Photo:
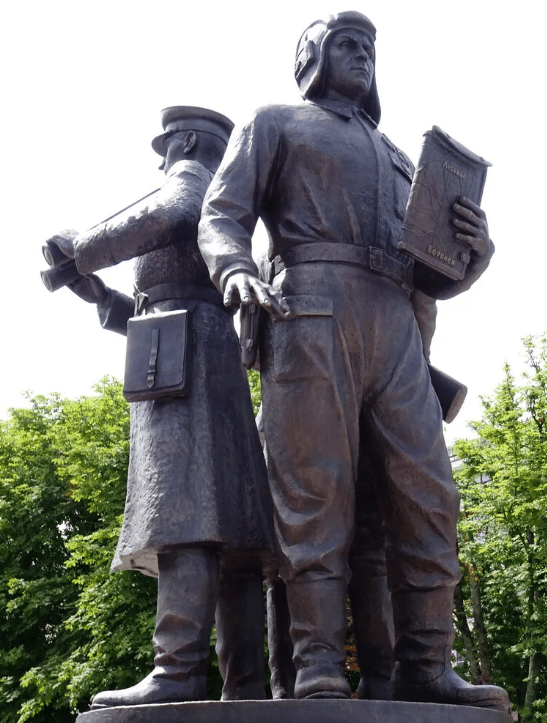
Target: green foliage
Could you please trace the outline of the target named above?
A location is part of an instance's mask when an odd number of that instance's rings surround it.
[[[0,422],[0,651],[0,707],[3,723],[37,723],[73,721],[77,712],[85,709],[92,695],[102,689],[133,684],[151,668],[151,640],[155,612],[156,582],[137,573],[108,573],[118,534],[124,505],[129,446],[129,412],[118,382],[106,378],[96,388],[96,394],[73,401],[54,395],[30,399],[30,409],[13,409],[7,422]]]
[[[247,372],[253,410],[255,416],[257,415],[261,404],[261,383],[260,372],[253,370],[249,370]]]
[[[524,339],[528,367],[519,385],[506,364],[504,379],[492,397],[483,399],[483,418],[472,425],[479,438],[459,441],[455,447],[456,454],[465,464],[455,474],[460,492],[462,514],[459,526],[459,547],[463,575],[462,588],[467,614],[475,623],[473,630],[475,652],[480,659],[481,652],[476,630],[477,604],[472,605],[471,587],[480,593],[480,605],[487,636],[487,651],[483,645],[482,655],[488,655],[494,681],[507,688],[512,701],[524,720],[547,721],[547,337]],[[461,636],[458,643],[463,651],[464,642]]]

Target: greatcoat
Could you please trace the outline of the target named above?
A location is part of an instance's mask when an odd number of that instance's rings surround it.
[[[190,310],[191,379],[188,396],[138,402],[131,404],[131,444],[124,520],[112,567],[116,570],[136,568],[149,575],[157,576],[157,554],[174,547],[212,545],[228,551],[266,552],[273,546],[271,501],[263,457],[254,420],[247,381],[240,360],[239,344],[230,312],[222,305],[222,298],[211,283],[196,240],[201,204],[212,174],[195,161],[180,161],[173,166],[163,186],[157,193],[123,214],[79,237],[75,249],[76,266],[84,275],[135,256],[135,282],[142,299],[139,314],[182,309]],[[102,326],[125,334],[128,317],[133,316],[133,299],[111,290],[107,301],[98,307]]]

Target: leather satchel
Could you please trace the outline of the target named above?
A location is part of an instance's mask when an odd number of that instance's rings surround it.
[[[190,312],[186,310],[178,310],[130,318],[127,325],[127,347],[123,395],[127,401],[133,402],[173,397],[180,397],[188,395],[190,380],[189,365],[190,347],[188,342]]]

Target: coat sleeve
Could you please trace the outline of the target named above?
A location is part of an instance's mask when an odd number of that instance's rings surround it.
[[[484,257],[480,258],[471,250],[470,255],[471,259],[466,270],[464,278],[459,281],[453,281],[435,295],[437,299],[442,300],[452,298],[468,290],[482,275],[488,267],[495,250],[494,244],[491,242],[490,253]]]
[[[430,360],[430,352],[432,339],[434,335],[436,327],[437,308],[435,300],[418,290],[414,290],[411,295],[411,301],[422,340],[424,357],[428,363]]]
[[[79,272],[85,275],[161,248],[165,248],[172,243],[175,229],[183,231],[175,235],[179,238],[195,239],[201,206],[211,175],[202,165],[194,161],[181,161],[173,167],[174,172],[157,192],[109,221],[101,224],[78,236],[74,239],[75,261]]]
[[[490,247],[488,252],[484,257],[480,257],[470,249],[470,261],[467,267],[464,278],[460,280],[453,280],[417,261],[414,264],[414,283],[416,288],[431,297],[438,300],[444,300],[452,298],[468,290],[482,275],[488,267],[495,250],[494,244],[490,240]]]
[[[97,310],[100,322],[103,328],[127,336],[127,322],[134,314],[134,300],[130,297],[113,289],[109,289],[105,300],[97,304]]]
[[[198,243],[214,284],[223,292],[227,277],[234,272],[243,272],[258,277],[258,270],[251,254],[252,236],[261,211],[266,201],[275,171],[281,137],[273,106],[257,111],[251,121],[238,132],[233,133],[222,163],[217,172],[205,197],[198,234]]]

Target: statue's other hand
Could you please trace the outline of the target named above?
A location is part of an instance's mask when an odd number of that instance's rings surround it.
[[[99,304],[105,301],[108,295],[108,288],[100,278],[94,274],[90,274],[85,276],[82,276],[75,281],[68,284],[68,288],[74,293],[86,302],[91,303]]]
[[[240,303],[244,305],[249,305],[256,302],[274,317],[283,318],[289,311],[289,307],[279,292],[277,292],[268,284],[251,275],[244,272],[235,272],[228,277],[225,287],[224,296],[224,303],[226,307],[236,303]]]
[[[453,206],[453,211],[458,215],[453,218],[453,224],[460,230],[455,236],[456,240],[468,244],[473,252],[480,258],[486,258],[491,256],[494,252],[494,245],[489,237],[488,225],[485,212],[475,203],[466,197],[462,195]]]

